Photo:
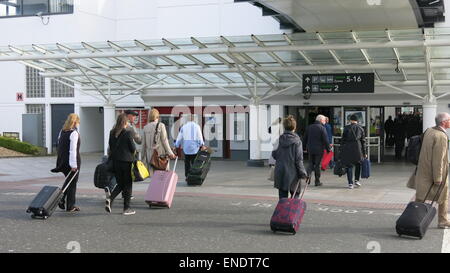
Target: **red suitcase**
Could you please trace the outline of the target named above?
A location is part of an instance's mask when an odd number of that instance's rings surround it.
[[[305,192],[310,182],[310,178],[308,178],[305,184],[305,188],[302,193],[299,199],[293,198],[282,198],[278,203],[272,216],[270,224],[271,230],[275,233],[276,231],[289,232],[295,235],[298,230],[303,218],[304,214],[306,210],[306,203],[302,199]],[[298,188],[300,185],[300,180],[295,192],[297,192]]]

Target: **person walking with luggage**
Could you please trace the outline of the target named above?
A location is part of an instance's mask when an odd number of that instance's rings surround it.
[[[135,142],[136,144],[141,145],[142,143],[142,139],[134,124],[136,119],[139,114],[136,112],[131,110],[127,110],[123,112],[126,114],[127,118],[128,121],[126,122],[128,123],[127,130],[131,132],[132,138]]]
[[[409,180],[408,185],[412,185],[416,190],[416,202],[424,202],[427,200],[431,200],[437,196],[438,210],[438,228],[450,228],[450,222],[447,215],[448,209],[448,183],[449,161],[448,157],[449,139],[446,130],[450,128],[450,114],[444,112],[438,113],[435,119],[436,126],[426,130],[424,134],[420,151],[418,164],[415,172]]]
[[[323,186],[320,180],[321,172],[320,174],[321,162],[324,151],[329,152],[331,150],[329,141],[328,140],[328,136],[324,125],[326,121],[326,117],[322,115],[318,115],[315,122],[307,128],[304,138],[306,144],[306,148],[309,155],[309,166],[307,171],[309,176],[311,175],[314,170],[315,174],[315,186]]]
[[[169,144],[167,132],[164,123],[159,122],[160,114],[157,109],[152,109],[149,114],[148,118],[149,122],[143,129],[143,137],[142,148],[141,152],[143,161],[147,166],[149,170],[151,177],[155,170],[151,164],[151,160],[155,151],[157,152],[158,156],[163,157],[167,156],[171,159],[175,159],[176,157],[171,148]],[[166,170],[170,169],[169,168],[169,164],[167,164]]]
[[[296,119],[290,115],[283,120],[284,133],[280,136],[278,148],[272,152],[272,157],[276,160],[274,180],[274,187],[279,190],[279,198],[286,198],[289,196],[289,192],[293,194],[301,178],[307,178],[307,174],[303,162],[303,146],[300,137],[295,133],[296,127]],[[295,193],[295,197],[299,196],[301,186],[299,186],[297,192]]]
[[[280,117],[274,121],[268,129],[268,133],[270,134],[274,134],[273,138],[275,138],[275,140],[272,144],[272,151],[273,151],[277,150],[279,143],[279,137],[284,133],[284,129],[282,123],[284,118]],[[272,155],[272,153],[269,158],[268,163],[270,170],[269,177],[268,181],[274,181],[274,171],[276,162]]]
[[[142,138],[135,126],[135,121],[138,116],[139,116],[138,112],[131,110],[125,110],[124,113],[126,114],[128,121],[128,125],[127,130],[130,131],[133,139],[136,144],[141,145],[142,143]],[[136,152],[135,157],[137,159],[139,159],[139,152]],[[131,199],[134,199],[134,196],[131,196]],[[123,193],[122,194],[122,198],[124,198]]]
[[[79,172],[81,165],[81,159],[79,151],[80,149],[80,135],[78,131],[78,128],[80,124],[80,117],[76,114],[73,113],[68,116],[58,137],[58,153],[56,167],[50,171],[55,172],[61,172],[67,177],[63,186],[64,189],[72,179],[71,183],[68,187],[58,205],[60,209],[64,209],[69,212],[74,212],[81,211],[79,207],[75,206],[76,200],[76,186],[79,176]]]
[[[123,215],[130,215],[135,214],[135,211],[130,208],[130,201],[132,193],[132,183],[131,170],[132,164],[135,160],[136,147],[131,132],[127,128],[129,124],[127,119],[126,114],[120,114],[117,118],[116,124],[110,133],[109,142],[109,147],[110,155],[113,161],[114,170],[117,181],[117,185],[114,189],[110,196],[107,192],[105,210],[111,214],[112,203],[119,193],[123,192],[124,202],[124,208]]]
[[[333,135],[333,130],[331,124],[329,122],[329,117],[326,117],[326,120],[324,125],[327,133],[328,141],[331,147],[333,144],[331,143],[333,143],[332,139]],[[329,163],[330,170],[331,169],[334,167],[334,162],[333,158],[332,158]]]
[[[204,150],[204,142],[201,129],[199,125],[193,121],[194,119],[194,115],[189,115],[189,121],[184,125],[181,128],[175,143],[176,148],[182,147],[185,158],[184,157],[185,165],[185,177],[187,178],[192,165],[193,165],[195,158],[197,154],[200,149]]]
[[[361,163],[363,159],[367,157],[367,154],[365,144],[365,136],[364,129],[358,125],[358,119],[356,115],[350,115],[350,125],[345,126],[342,136],[341,143],[341,162],[347,169],[348,188],[353,190],[354,186],[359,187],[361,186],[359,181],[361,173]],[[355,168],[355,179],[353,182],[353,165]]]

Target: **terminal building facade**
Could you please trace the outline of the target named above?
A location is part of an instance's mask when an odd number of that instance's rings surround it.
[[[297,132],[301,135],[318,113],[330,117],[337,146],[348,115],[357,114],[370,139],[372,158],[382,161],[385,143],[384,120],[399,113],[416,114],[420,119],[422,129],[433,126],[435,113],[449,111],[450,27],[445,21],[445,1],[371,0],[364,1],[352,0],[340,5],[335,0],[324,6],[308,0],[250,1],[215,0],[170,1],[120,0],[11,0],[0,2],[0,74],[2,85],[0,105],[0,133],[17,132],[23,141],[37,135],[37,144],[54,152],[59,131],[68,113],[79,113],[81,121],[82,152],[102,152],[106,150],[108,134],[118,113],[126,109],[133,109],[141,113],[136,126],[141,129],[146,123],[149,109],[156,108],[161,112],[161,119],[171,131],[169,136],[173,142],[185,113],[192,112],[204,129],[207,145],[213,148],[215,157],[250,161],[256,164],[269,157],[278,130],[277,117],[293,114],[298,122]],[[355,89],[345,93],[343,83],[351,83]],[[31,114],[39,119],[29,119],[27,114]]]

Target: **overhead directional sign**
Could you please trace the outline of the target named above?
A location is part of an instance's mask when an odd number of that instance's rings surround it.
[[[374,93],[374,73],[343,73],[341,74],[303,74],[303,93]]]

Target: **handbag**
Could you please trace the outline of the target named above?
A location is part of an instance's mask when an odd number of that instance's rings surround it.
[[[138,160],[137,160],[132,163],[131,174],[133,183],[134,182],[139,182],[144,180],[149,177],[149,172],[142,161]]]
[[[333,172],[334,174],[339,176],[339,177],[343,176],[346,172],[346,171],[341,161],[339,160],[338,160],[335,165],[334,168]]]
[[[154,150],[153,148],[153,153],[150,161],[150,165],[156,170],[166,170],[168,165],[169,159],[168,160],[167,156],[160,156],[155,148]],[[156,126],[154,138],[154,147],[156,144],[156,139],[159,125],[159,121]]]
[[[333,151],[328,152],[325,150],[324,149],[323,159],[322,157],[321,166],[321,170],[325,171],[326,170],[334,155]]]

